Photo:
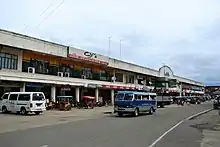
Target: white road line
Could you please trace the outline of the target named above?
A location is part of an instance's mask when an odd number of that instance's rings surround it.
[[[174,129],[184,122],[184,121],[189,120],[197,116],[208,112],[212,110],[213,109],[209,109],[204,111],[203,111],[195,114],[185,119],[183,119],[183,120],[179,122],[167,131],[164,133],[150,145],[147,147],[153,147],[165,136]]]
[[[42,147],[48,147],[48,145],[42,145],[44,146],[39,146]]]

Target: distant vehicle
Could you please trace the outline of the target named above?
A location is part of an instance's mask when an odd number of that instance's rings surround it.
[[[213,104],[213,109],[219,109],[220,107],[220,97],[218,97],[214,99]]]
[[[24,115],[30,112],[33,112],[38,115],[44,111],[46,110],[46,102],[44,93],[40,92],[8,92],[10,93],[5,93],[0,99],[0,110],[4,113],[10,112],[17,113]]]
[[[125,114],[133,114],[133,116],[138,116],[140,113],[145,112],[149,112],[147,113],[152,114],[156,111],[157,107],[157,101],[156,97],[157,97],[156,93],[144,92],[125,91],[119,91],[116,95],[115,99],[114,110],[115,113],[118,113],[119,116],[123,116]]]

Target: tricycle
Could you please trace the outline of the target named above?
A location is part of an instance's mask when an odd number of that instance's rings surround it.
[[[83,108],[89,109],[87,108],[89,108],[93,109],[94,107],[94,105],[95,97],[89,96],[83,96],[80,102],[77,103],[77,108],[80,108],[78,109]]]
[[[73,97],[71,96],[57,96],[57,100],[58,104],[57,102],[57,108],[60,110],[68,111],[71,110],[71,106],[70,101],[71,101]]]

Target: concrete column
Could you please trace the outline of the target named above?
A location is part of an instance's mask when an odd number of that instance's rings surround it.
[[[113,71],[113,77],[115,77],[116,79],[115,70],[113,70]],[[117,79],[112,81],[114,82],[115,83]]]
[[[129,76],[125,73],[123,73],[123,83],[126,83],[126,76]]]
[[[51,100],[54,102],[56,102],[56,87],[55,86],[51,86]]]
[[[180,91],[180,97],[182,97],[182,84],[181,82],[179,87]]]
[[[111,89],[111,102],[113,106],[114,104],[114,91],[115,90]]]
[[[20,92],[25,92],[25,89],[26,83],[24,83],[23,83],[21,88],[20,86]]]
[[[137,75],[134,75],[134,84],[137,85],[138,83]]]
[[[95,99],[97,103],[99,100],[99,89],[97,87],[95,90]]]
[[[80,102],[80,88],[78,87],[75,88],[75,93],[76,101],[79,102]]]

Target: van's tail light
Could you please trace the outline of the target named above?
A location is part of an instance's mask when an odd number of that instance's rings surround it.
[[[30,108],[34,107],[33,106],[32,102],[31,104],[30,102]]]

